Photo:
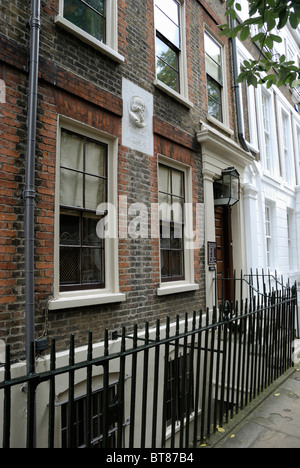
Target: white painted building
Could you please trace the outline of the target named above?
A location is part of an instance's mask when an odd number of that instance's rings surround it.
[[[284,95],[282,91],[274,86],[269,90],[264,86],[260,86],[256,89],[252,87],[241,88],[240,93],[248,93],[242,96],[243,100],[247,99],[248,110],[243,113],[245,129],[247,124],[249,136],[247,143],[251,151],[257,158],[246,168],[244,182],[244,198],[247,269],[263,268],[272,272],[276,271],[286,279],[296,280],[300,286],[300,129],[300,95],[290,90]],[[290,28],[286,28],[279,33],[283,39],[282,44],[277,44],[274,53],[285,54],[288,60],[293,60],[299,65],[300,49],[300,27],[296,32]],[[238,53],[240,64],[243,60],[253,58],[243,44],[238,41]]]

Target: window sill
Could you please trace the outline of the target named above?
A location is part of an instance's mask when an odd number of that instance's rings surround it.
[[[173,90],[162,82],[156,79],[155,78],[154,83],[155,87],[164,92],[188,108],[191,109],[195,106],[190,102],[187,98]]]
[[[197,284],[182,283],[178,282],[177,284],[172,283],[172,284],[161,285],[157,290],[157,294],[158,296],[162,296],[174,294],[196,291],[200,289],[199,285]]]
[[[68,293],[62,293],[57,299],[49,300],[48,306],[50,311],[75,308],[98,305],[101,305],[124,302],[126,301],[126,295],[121,293],[111,293],[99,291],[89,291],[89,295],[85,292],[78,292],[74,294]]]
[[[73,24],[73,23],[69,21],[62,16],[61,15],[57,15],[54,20],[56,24],[57,24],[69,32],[70,32],[86,43],[118,63],[122,63],[126,61],[123,56],[118,53],[118,52],[107,45],[96,39],[92,36]]]
[[[234,132],[225,124],[212,116],[208,114],[207,115],[207,120],[212,123],[216,126],[218,127],[225,132],[231,137],[234,135]]]

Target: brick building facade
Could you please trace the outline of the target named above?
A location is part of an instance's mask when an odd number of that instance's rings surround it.
[[[180,46],[176,47],[159,26],[159,15],[166,15],[153,0],[124,1],[107,0],[104,17],[93,11],[106,26],[106,38],[98,40],[71,16],[66,15],[81,2],[65,2],[71,9],[64,9],[63,0],[52,0],[41,4],[41,15],[37,122],[37,143],[35,167],[36,196],[35,215],[35,322],[36,338],[56,338],[59,349],[64,349],[71,333],[75,333],[76,344],[86,343],[87,333],[92,328],[95,340],[101,340],[106,328],[112,330],[126,324],[141,323],[196,310],[206,306],[207,240],[213,240],[204,235],[205,217],[213,219],[212,213],[205,213],[204,200],[202,144],[209,148],[214,135],[224,143],[216,150],[218,155],[229,140],[228,152],[236,151],[236,157],[244,156],[236,135],[236,116],[232,86],[231,46],[227,39],[219,38],[218,24],[224,23],[225,3],[221,0],[202,0],[172,1],[180,18],[177,24],[168,17],[180,38]],[[30,6],[28,2],[2,0],[1,4],[0,29],[0,77],[3,95],[0,106],[1,209],[0,258],[1,291],[0,298],[0,338],[11,345],[15,356],[24,356],[24,204],[23,197],[27,138],[29,31]],[[148,236],[134,238],[130,233],[104,242],[97,252],[102,255],[102,277],[96,289],[72,287],[62,291],[60,277],[62,252],[59,248],[61,215],[71,218],[61,194],[68,198],[72,190],[64,192],[63,137],[70,144],[71,136],[84,145],[90,144],[106,149],[108,173],[97,176],[107,188],[105,201],[115,206],[118,217],[111,221],[115,230],[122,226],[129,229],[131,222],[136,222],[140,211],[125,211],[135,203],[147,208]],[[158,180],[160,166],[170,175],[183,177],[185,186],[180,198],[192,206],[192,213],[188,219],[190,232],[197,232],[200,241],[195,251],[179,247],[179,254],[167,248],[164,254],[159,232],[159,219],[153,209],[159,202],[159,193],[165,193]],[[222,49],[222,72],[223,113],[227,118],[221,122],[208,114],[210,96],[207,89],[207,66],[205,50],[205,33]],[[159,74],[158,41],[168,47],[178,59],[177,88]],[[139,126],[131,122],[124,88],[146,101],[145,121]],[[162,273],[162,255],[178,261],[172,272]],[[73,222],[95,224],[95,217],[71,212]],[[212,182],[228,164],[225,153],[223,164],[211,176]],[[86,181],[95,175],[77,168]],[[134,132],[128,145],[127,127]],[[71,271],[66,271],[67,282],[71,282]],[[210,137],[205,140],[203,132],[208,131]],[[89,197],[87,182],[84,196]],[[151,228],[157,233],[150,236]],[[169,198],[175,197],[171,190]]]

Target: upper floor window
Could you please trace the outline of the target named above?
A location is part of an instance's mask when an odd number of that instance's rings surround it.
[[[222,122],[223,120],[222,96],[223,88],[223,72],[222,53],[222,49],[220,45],[209,35],[205,32],[205,57],[207,80],[208,104],[208,114],[213,117]]]
[[[287,115],[283,112],[282,115],[282,120],[283,128],[282,126],[283,134],[283,155],[284,159],[283,163],[284,165],[285,179],[287,182],[291,182],[290,165],[290,150],[289,146],[290,136],[289,123],[289,119]]]
[[[64,7],[63,16],[75,25],[100,41],[105,42],[106,38],[106,23],[105,0],[64,0]]]
[[[154,5],[155,13],[156,57],[156,78],[153,84],[159,89],[175,99],[182,104],[189,108],[193,108],[193,103],[189,101],[186,49],[185,10],[185,0],[155,0]]]
[[[265,167],[267,170],[271,171],[271,133],[270,110],[270,99],[267,95],[263,93],[262,96],[262,101],[263,129],[264,145],[265,163]]]
[[[118,53],[118,4],[117,0],[59,0],[59,13],[55,18],[55,23],[59,25],[76,36],[84,42],[118,62],[124,62],[124,57]]]
[[[156,68],[157,78],[176,92],[180,93],[180,81],[179,58],[181,46],[180,3],[176,0],[156,0],[155,3],[156,40]]]
[[[273,246],[272,225],[272,210],[271,206],[266,205],[265,208],[265,223],[266,243],[266,255],[267,267],[271,268],[273,263]]]
[[[289,185],[293,184],[296,180],[295,176],[294,153],[292,142],[292,133],[290,115],[282,109],[282,125],[280,130],[281,132],[281,152],[282,176]]]

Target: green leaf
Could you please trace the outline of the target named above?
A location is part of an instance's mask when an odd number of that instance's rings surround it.
[[[265,83],[266,83],[266,85],[267,89],[271,88],[271,86],[276,84],[277,82],[277,76],[273,74],[269,75],[268,75],[261,80]]]
[[[241,33],[240,37],[241,41],[244,41],[249,37],[250,33],[250,27],[248,26],[242,29]]]
[[[272,34],[270,34],[270,38],[275,42],[280,43],[282,43],[282,38],[280,36]]]
[[[297,14],[293,13],[291,13],[290,18],[290,23],[292,28],[296,30],[299,24],[299,22]]]
[[[268,31],[272,31],[276,26],[276,18],[275,20],[274,16],[268,15],[268,18],[266,20],[267,25],[267,29]]]
[[[286,25],[289,18],[289,13],[288,11],[284,11],[279,14],[279,22],[277,26],[278,29],[282,29]]]
[[[271,37],[269,37],[271,36],[267,37],[265,41],[265,45],[270,49],[274,48],[273,47],[273,41]]]
[[[281,55],[280,59],[280,63],[283,64],[286,60],[286,56],[285,55]]]
[[[264,33],[260,33],[252,37],[252,41],[255,42],[260,42],[264,40],[265,36],[265,34]]]
[[[257,80],[256,76],[252,75],[249,75],[247,78],[247,80],[248,84],[255,87],[256,88],[258,84],[258,80]]]

